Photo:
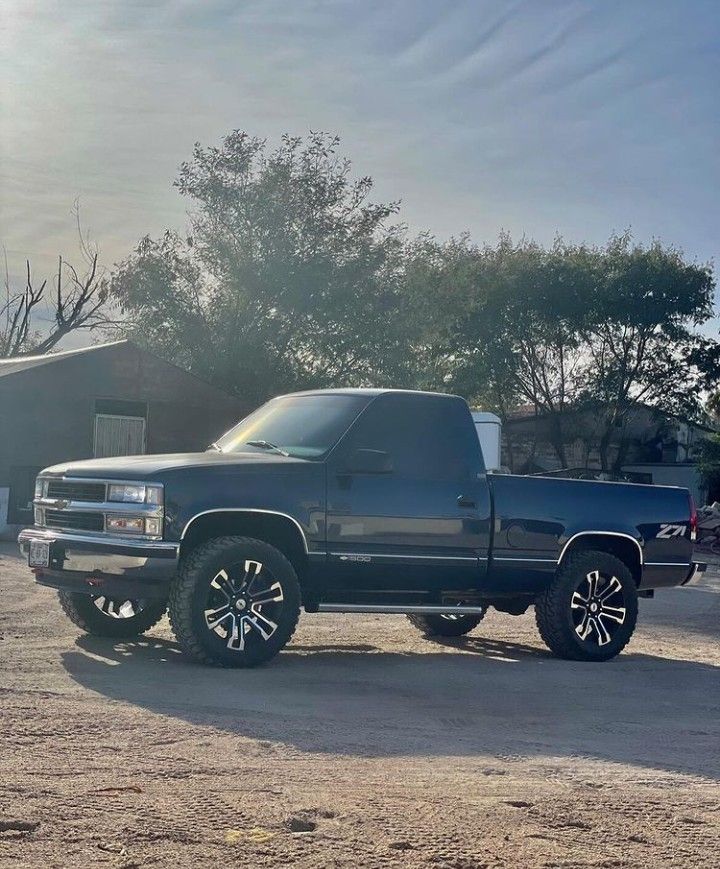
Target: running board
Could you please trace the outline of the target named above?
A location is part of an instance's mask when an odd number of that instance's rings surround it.
[[[382,605],[344,603],[320,603],[317,608],[317,612],[351,613],[415,614],[462,615],[481,615],[486,611],[487,607],[475,606],[458,606],[448,605],[444,606],[426,605]]]

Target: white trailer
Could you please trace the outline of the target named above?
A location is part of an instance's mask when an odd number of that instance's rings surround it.
[[[486,468],[489,471],[498,471],[501,466],[501,419],[493,413],[478,411],[472,411],[472,417],[474,421]]]

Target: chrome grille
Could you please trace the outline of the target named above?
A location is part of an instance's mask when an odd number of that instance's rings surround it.
[[[47,485],[47,497],[53,499],[88,502],[104,502],[106,498],[106,487],[105,483],[60,480],[50,479]]]
[[[99,513],[61,510],[45,509],[44,523],[46,527],[96,531],[104,531],[104,515]]]

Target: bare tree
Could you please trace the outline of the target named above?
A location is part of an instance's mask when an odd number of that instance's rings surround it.
[[[50,287],[47,278],[38,285],[34,282],[30,262],[26,260],[26,274],[25,287],[19,291],[12,288],[6,259],[5,270],[4,298],[0,302],[0,358],[37,353],[47,353],[69,334],[83,330],[90,330],[109,324],[105,309],[108,292],[107,285],[98,263],[98,252],[82,234],[76,205],[81,257],[84,265],[80,271],[59,255],[57,272]]]

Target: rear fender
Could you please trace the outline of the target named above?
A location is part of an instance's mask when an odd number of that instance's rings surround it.
[[[578,531],[571,535],[563,545],[558,560],[558,565],[562,566],[570,555],[578,551],[593,549],[613,554],[626,564],[631,571],[637,584],[641,583],[644,561],[644,552],[640,540],[628,532],[597,530]]]

